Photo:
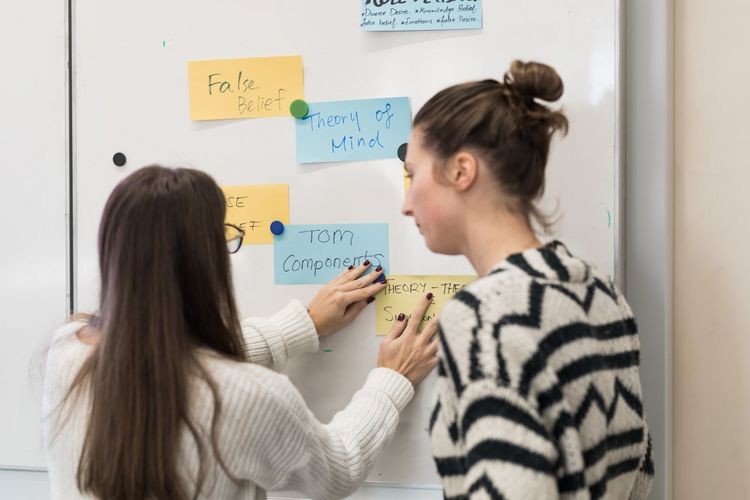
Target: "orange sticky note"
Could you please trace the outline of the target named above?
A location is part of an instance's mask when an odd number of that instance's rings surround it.
[[[228,186],[222,187],[226,201],[226,222],[237,226],[244,231],[243,245],[273,243],[273,235],[270,229],[271,222],[277,220],[286,225],[290,223],[289,190],[287,184],[276,184],[272,185],[256,185]]]
[[[279,116],[291,116],[290,105],[295,99],[304,99],[303,73],[301,56],[274,57],[196,61],[188,61],[188,77],[190,101],[190,115],[193,120],[234,119]]]

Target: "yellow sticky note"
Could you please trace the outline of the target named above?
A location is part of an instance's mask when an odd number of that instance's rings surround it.
[[[386,288],[377,295],[375,303],[376,311],[376,335],[385,335],[389,332],[395,320],[401,312],[409,317],[418,301],[428,293],[433,293],[432,303],[421,320],[420,331],[430,319],[434,318],[440,311],[446,302],[467,284],[474,280],[477,276],[465,275],[396,275],[388,274]]]
[[[188,61],[188,72],[191,119],[198,120],[228,119],[279,116],[291,116],[290,105],[295,99],[304,99],[303,73],[301,56],[274,57],[197,61]]]
[[[404,189],[404,193],[406,193],[410,187],[411,185],[411,179],[408,174],[408,172],[405,167],[403,170],[403,174],[404,180],[403,178]]]
[[[289,224],[290,219],[289,198],[289,189],[287,184],[277,184],[273,185],[256,185],[226,186],[222,188],[226,199],[226,222],[240,227],[245,233],[242,245],[255,244],[268,244],[273,242],[273,234],[270,230],[271,222],[278,220],[285,225]]]

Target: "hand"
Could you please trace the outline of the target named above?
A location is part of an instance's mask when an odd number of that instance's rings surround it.
[[[427,294],[417,305],[412,313],[411,318],[407,320],[406,314],[400,313],[391,331],[385,338],[381,344],[378,359],[378,367],[385,367],[395,370],[411,381],[415,386],[423,380],[438,363],[437,353],[438,349],[437,334],[437,317],[430,320],[422,332],[418,333],[418,328],[425,313],[432,300],[432,294]]]
[[[365,276],[361,276],[371,265],[369,260],[359,266],[344,270],[341,274],[322,287],[309,303],[308,310],[319,336],[326,336],[350,324],[354,319],[366,306],[374,300],[374,295],[381,291],[387,285],[383,283],[373,283],[383,272],[379,265],[375,271]]]

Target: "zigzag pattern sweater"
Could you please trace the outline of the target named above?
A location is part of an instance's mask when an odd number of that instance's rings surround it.
[[[560,242],[553,242],[543,247],[512,255],[456,295],[439,316],[439,337],[441,344],[437,394],[429,425],[433,452],[447,499],[641,499],[647,497],[653,475],[650,439],[644,415],[639,376],[639,342],[635,321],[627,302],[611,282],[581,260],[572,256]]]

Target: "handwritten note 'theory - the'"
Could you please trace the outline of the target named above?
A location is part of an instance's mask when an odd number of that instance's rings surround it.
[[[274,57],[199,61],[188,61],[188,73],[190,100],[190,113],[193,120],[229,119],[280,116],[290,116],[290,105],[295,99],[304,99],[302,60],[300,56]]]
[[[390,330],[399,314],[403,313],[411,320],[410,316],[418,302],[429,293],[433,294],[432,303],[420,321],[419,330],[423,328],[427,322],[438,314],[446,302],[477,277],[468,275],[388,275],[386,288],[377,295],[375,303],[376,335],[386,335]]]
[[[397,158],[398,147],[407,141],[411,128],[411,113],[407,97],[309,103],[308,115],[296,122],[297,152],[297,162],[302,163],[329,162]]]
[[[282,234],[274,238],[274,252],[275,284],[323,284],[339,274],[350,265],[357,266],[369,260],[374,268],[380,265],[387,271],[389,264],[388,224],[314,224],[312,225],[288,225]]]
[[[361,0],[361,27],[363,31],[406,31],[429,30],[471,29],[482,29],[482,0]]]

